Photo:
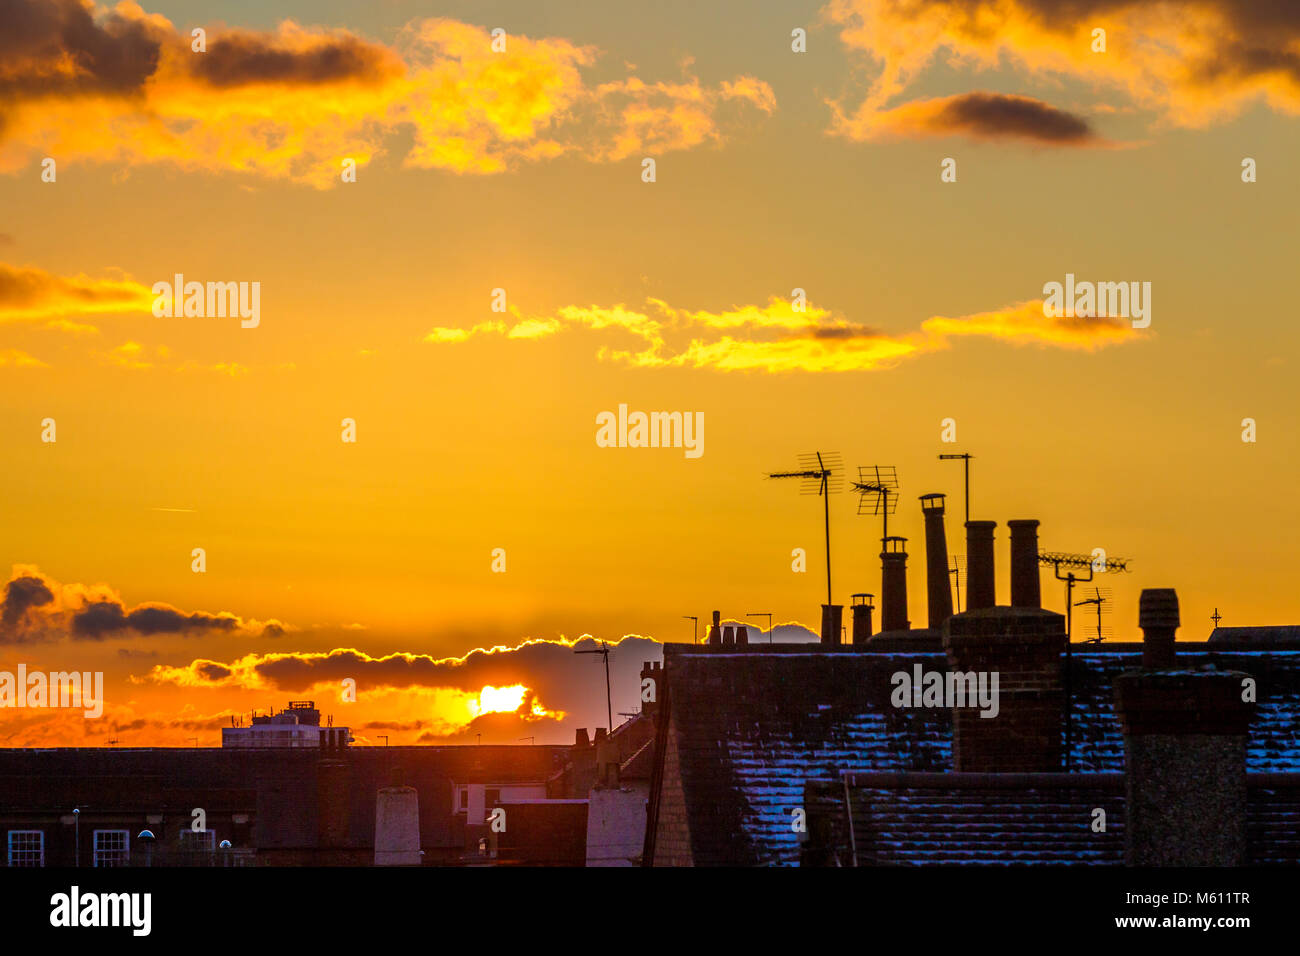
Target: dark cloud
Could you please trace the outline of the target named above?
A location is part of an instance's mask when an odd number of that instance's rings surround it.
[[[4,591],[4,599],[0,606],[0,644],[52,641],[70,636],[75,640],[103,640],[111,637],[174,634],[189,636],[224,633],[261,628],[262,633],[271,636],[291,629],[277,621],[260,622],[242,619],[231,613],[184,612],[163,603],[147,602],[130,609],[106,587],[87,588],[77,585],[61,585],[32,566],[17,566]]]
[[[160,76],[160,67],[170,49],[173,60],[192,79],[220,88],[269,83],[309,86],[355,79],[379,81],[400,72],[400,63],[390,50],[341,31],[329,34],[298,30],[276,33],[235,30],[208,36],[206,53],[191,52],[191,37],[160,20],[132,10],[99,12],[77,0],[0,0],[0,102],[45,97],[105,96],[127,98],[142,94],[146,84]]]
[[[924,122],[929,133],[962,133],[988,139],[1007,138],[1022,139],[1057,145],[1083,145],[1095,140],[1095,133],[1084,119],[1033,98],[985,92],[974,92],[947,98]]]
[[[304,85],[326,84],[354,79],[379,81],[394,73],[394,57],[386,49],[366,42],[355,36],[343,34],[315,37],[313,43],[298,49],[286,48],[279,37],[234,30],[220,35],[208,44],[208,52],[195,60],[194,75],[215,87],[230,87],[261,83]]]
[[[156,71],[167,31],[154,22],[110,12],[94,18],[91,7],[75,0],[0,0],[0,95],[11,97],[23,96],[108,94],[121,95],[136,94]]]
[[[47,604],[53,600],[53,593],[41,578],[33,576],[21,576],[10,581],[7,586],[0,616],[0,626],[7,631],[15,627],[30,607],[37,607]]]
[[[201,612],[187,614],[165,605],[142,605],[128,612],[121,603],[111,600],[97,600],[86,604],[84,608],[72,617],[72,630],[74,638],[96,640],[129,630],[145,636],[169,633],[190,633],[198,631],[230,631],[240,627],[240,620],[233,616],[205,614]]]
[[[826,340],[844,340],[856,338],[870,338],[882,336],[882,332],[878,329],[858,324],[850,324],[839,326],[815,327],[812,331],[812,338]]]
[[[208,661],[202,661],[195,664],[195,669],[198,674],[207,680],[215,682],[222,680],[230,676],[232,672],[229,668],[216,662]]]

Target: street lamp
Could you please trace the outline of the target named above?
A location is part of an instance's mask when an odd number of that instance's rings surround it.
[[[746,617],[766,617],[768,620],[768,628],[769,644],[772,644],[772,622],[773,614],[766,612],[754,612],[752,613],[747,613]]]
[[[146,867],[152,867],[153,845],[155,841],[155,837],[151,830],[145,829],[140,832],[137,837],[137,841],[144,844],[146,849]]]

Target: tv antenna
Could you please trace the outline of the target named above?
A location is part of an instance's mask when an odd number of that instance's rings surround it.
[[[1072,716],[1072,693],[1071,680],[1072,658],[1072,623],[1073,591],[1075,584],[1090,582],[1096,573],[1128,572],[1128,559],[1108,558],[1100,551],[1094,555],[1089,555],[1060,552],[1040,552],[1038,556],[1039,566],[1053,566],[1056,578],[1066,584],[1066,618],[1067,628],[1066,659],[1064,671],[1065,720],[1065,769],[1068,773],[1071,768]],[[1087,576],[1083,577],[1074,572],[1087,570]],[[1062,575],[1063,567],[1067,572]]]
[[[698,616],[683,615],[683,619],[688,619],[693,621],[693,643],[698,643]]]
[[[800,494],[816,494],[824,499],[827,582],[827,605],[832,605],[831,568],[831,559],[829,539],[829,494],[842,491],[842,459],[838,453],[815,453],[798,455],[796,471],[769,473],[767,477],[775,479],[801,478]]]
[[[1111,635],[1108,627],[1104,628],[1102,620],[1103,610],[1109,611],[1109,607],[1112,597],[1111,588],[1103,589],[1094,586],[1094,596],[1075,602],[1074,606],[1096,606],[1096,637],[1084,639],[1083,643],[1100,644]]]
[[[857,514],[882,517],[882,540],[888,536],[888,518],[890,514],[895,513],[899,496],[898,492],[899,486],[895,466],[872,465],[874,466],[859,466],[859,480],[853,483],[853,489],[860,494]]]
[[[952,567],[948,570],[953,579],[953,583],[956,599],[956,613],[961,613],[961,594],[960,577],[966,570],[966,561],[964,555],[952,555]]]
[[[601,654],[604,660],[607,691],[607,709],[608,727],[609,733],[613,732],[611,695],[610,686],[609,661],[610,647],[605,641],[599,641],[600,647],[595,649],[585,650],[575,650],[574,654]]]

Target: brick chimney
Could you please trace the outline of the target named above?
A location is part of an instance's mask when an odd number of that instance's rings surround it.
[[[659,697],[663,689],[663,667],[662,662],[643,662],[643,666],[640,674],[643,684],[646,679],[653,681],[653,700],[642,700],[641,705],[642,713],[653,717],[657,716],[659,709]]]
[[[1038,527],[1040,522],[1035,519],[1008,520],[1010,532],[1011,562],[1011,605],[1015,607],[1041,608],[1041,591],[1038,558]]]
[[[748,626],[742,625],[737,625],[735,631],[735,643],[738,645],[748,645]]]
[[[722,646],[730,646],[735,643],[734,634],[734,628],[731,626],[724,626],[722,629]]]
[[[1115,680],[1116,707],[1124,730],[1126,769],[1126,862],[1133,866],[1237,866],[1247,864],[1246,819],[1246,751],[1253,704],[1242,701],[1245,672],[1209,670],[1177,670],[1174,637],[1179,621],[1178,597],[1173,589],[1148,589],[1141,592],[1139,621],[1144,633],[1143,668],[1122,673]]]
[[[706,643],[710,645],[720,645],[722,642],[722,630],[720,624],[720,611],[714,610],[712,613],[712,623],[708,630],[706,638]]]
[[[874,609],[872,602],[874,595],[867,593],[852,594],[852,622],[853,626],[852,639],[852,645],[865,645],[873,633],[872,622],[872,613]]]
[[[995,521],[967,521],[966,525],[967,543],[967,610],[972,611],[995,606],[994,541]]]
[[[596,771],[597,785],[606,788],[616,788],[619,784],[619,748],[617,743],[607,736],[603,736],[603,729],[597,730],[598,738],[596,749]]]
[[[998,677],[997,716],[981,717],[979,709],[970,706],[953,709],[954,741],[954,770],[961,772],[1055,772],[1061,770],[1063,726],[1062,656],[1066,641],[1063,615],[1040,609],[1001,606],[964,612],[951,616],[943,627],[943,642],[951,672],[974,673],[990,686],[993,673]]]
[[[571,793],[567,796],[578,798],[585,796],[594,785],[597,777],[596,766],[596,749],[589,740],[586,728],[580,728],[575,733],[575,743],[570,752],[571,775],[570,780]],[[597,738],[598,742],[602,733],[598,729]]]
[[[938,630],[953,611],[944,520],[945,510],[945,495],[936,493],[920,496],[925,525],[928,613],[928,628]]]
[[[881,631],[885,632],[910,629],[907,606],[906,562],[908,556],[905,549],[906,537],[889,536],[883,539],[884,550],[881,554],[882,570]]]
[[[821,634],[820,643],[824,645],[839,645],[842,641],[842,617],[843,605],[822,605]]]

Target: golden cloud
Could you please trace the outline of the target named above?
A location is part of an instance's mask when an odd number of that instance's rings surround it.
[[[58,276],[34,267],[18,267],[0,263],[0,322],[49,318],[59,316],[151,310],[153,298],[150,288],[129,279],[93,279],[83,275],[71,277]],[[73,332],[93,331],[93,327],[71,323],[54,326]]]
[[[485,174],[570,153],[608,163],[639,152],[684,149],[722,138],[723,106],[739,103],[769,114],[776,106],[770,86],[744,75],[708,89],[691,77],[680,83],[646,83],[634,76],[592,87],[581,73],[595,62],[597,51],[564,39],[508,36],[505,51],[495,52],[488,30],[442,17],[412,22],[391,48],[346,30],[327,30],[285,21],[272,31],[212,28],[202,53],[166,19],[125,1],[108,12],[81,0],[16,0],[0,9],[0,55],[9,54],[0,69],[0,171],[14,171],[43,156],[137,164],[163,163],[198,171],[234,171],[327,187],[340,181],[344,159],[364,167],[403,129],[414,132],[405,166]]]
[[[894,335],[853,321],[810,303],[799,311],[791,301],[774,297],[765,305],[743,305],[721,312],[680,310],[659,299],[648,299],[646,311],[638,311],[621,304],[613,306],[568,306],[547,317],[526,317],[511,307],[516,323],[512,328],[500,321],[482,323],[469,329],[435,328],[424,338],[427,342],[444,344],[465,342],[474,335],[498,333],[508,338],[540,339],[567,330],[599,331],[631,338],[631,346],[602,345],[597,357],[637,367],[685,367],[735,371],[791,372],[862,371],[892,367],[904,359],[947,348],[955,337],[981,337],[1013,344],[1090,351],[1136,339],[1137,333],[1128,320],[1108,317],[1046,317],[1042,300],[1023,301],[1002,309],[956,317],[933,316],[922,322],[918,330]],[[515,336],[518,327],[527,331]]]
[[[907,0],[831,0],[826,13],[848,48],[868,54],[876,69],[868,90],[856,108],[834,102],[834,132],[857,140],[907,128],[922,131],[946,119],[950,131],[995,135],[999,129],[1024,139],[1026,131],[1068,130],[1070,115],[1043,104],[1038,110],[991,110],[973,126],[960,110],[945,117],[922,105],[889,110],[887,105],[901,95],[937,60],[959,69],[986,70],[1008,66],[1034,79],[1055,83],[1070,78],[1089,88],[1123,93],[1134,106],[1153,112],[1164,125],[1199,128],[1237,115],[1256,101],[1289,115],[1300,113],[1300,10],[1296,5],[1239,0],[1086,0],[1062,6],[1038,0],[957,0],[940,4],[922,4]],[[1093,52],[1094,29],[1106,30],[1106,52]]]

